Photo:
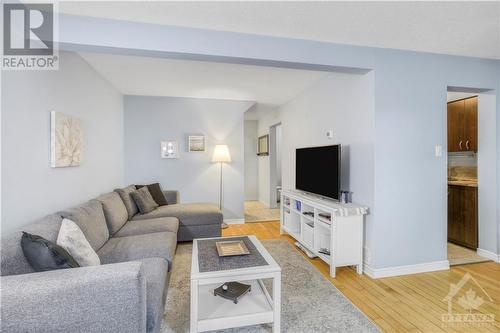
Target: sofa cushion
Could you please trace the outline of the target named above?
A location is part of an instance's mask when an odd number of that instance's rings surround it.
[[[128,218],[130,219],[135,215],[138,213],[138,208],[130,194],[135,191],[136,191],[136,189],[134,185],[130,185],[126,187],[121,189],[115,189],[114,191],[118,193],[120,196],[125,206],[128,213]]]
[[[84,204],[61,212],[60,213],[61,217],[67,218],[75,222],[82,231],[94,250],[99,250],[109,238],[109,233],[101,203],[96,200],[91,200]]]
[[[147,187],[142,187],[140,189],[130,193],[130,194],[137,206],[140,213],[143,214],[148,213],[152,211],[159,206],[155,201],[152,196]]]
[[[212,204],[194,203],[188,203],[186,204],[177,204],[158,207],[150,213],[137,215],[132,218],[134,220],[148,219],[162,217],[174,217],[178,218],[181,226],[216,224],[221,224],[223,219],[223,215],[217,206]]]
[[[115,263],[128,261],[139,260],[146,258],[160,257],[168,261],[170,267],[176,248],[177,238],[176,233],[168,232],[163,232],[157,233],[122,237],[118,237],[112,238],[97,252],[103,264]]]
[[[179,222],[177,218],[173,217],[165,217],[161,218],[149,219],[146,220],[130,221],[125,224],[113,237],[124,237],[129,236],[146,234],[160,232],[170,232],[177,233],[179,226]]]
[[[0,258],[0,273],[2,276],[22,274],[31,273],[35,272],[24,256],[21,246],[22,231],[38,235],[52,242],[56,242],[60,227],[62,218],[59,214],[51,214],[33,223],[23,226],[21,230],[2,235],[0,245],[1,245]]]
[[[146,282],[146,301],[147,323],[146,332],[158,332],[162,322],[163,313],[167,288],[167,277],[168,265],[167,261],[161,258],[149,258],[141,260],[142,264],[143,272]]]
[[[136,188],[139,189],[145,186],[147,187],[151,195],[156,203],[160,206],[167,205],[168,203],[164,193],[161,188],[160,184],[158,183],[152,183],[154,184],[144,185],[136,185]]]
[[[76,223],[68,219],[64,218],[61,225],[57,240],[57,245],[61,246],[64,249],[78,262],[79,266],[91,266],[100,265],[100,260],[95,251],[90,244],[81,230]]]
[[[102,203],[104,213],[109,231],[110,234],[114,234],[127,222],[128,218],[128,212],[126,207],[119,194],[115,192],[109,192],[111,193],[104,194],[95,199]]]

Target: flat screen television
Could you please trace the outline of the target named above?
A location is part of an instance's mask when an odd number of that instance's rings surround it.
[[[328,146],[302,148],[296,149],[296,189],[308,192],[337,200],[340,200],[340,163],[341,149],[340,145],[332,145]]]

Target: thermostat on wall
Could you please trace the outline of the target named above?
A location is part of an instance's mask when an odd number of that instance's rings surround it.
[[[326,133],[328,139],[333,139],[333,130],[328,130]]]

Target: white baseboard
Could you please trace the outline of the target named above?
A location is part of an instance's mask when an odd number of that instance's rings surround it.
[[[496,262],[500,262],[500,255],[483,249],[478,248],[477,250],[477,254],[482,257],[492,260]]]
[[[421,273],[435,271],[445,270],[449,269],[449,263],[447,259],[442,261],[437,261],[431,262],[412,265],[398,266],[389,267],[376,269],[371,267],[365,263],[364,266],[364,272],[371,278],[375,279],[379,278],[388,277]]]
[[[227,224],[243,224],[245,223],[245,219],[224,219],[224,222]]]

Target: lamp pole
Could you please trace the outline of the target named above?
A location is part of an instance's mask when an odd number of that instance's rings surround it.
[[[222,208],[223,190],[223,174],[222,170],[223,166],[223,162],[220,162],[220,178],[219,195],[219,208],[222,212]]]
[[[222,213],[223,207],[223,203],[222,205],[223,199],[223,162],[220,162],[220,184],[219,203],[219,208]],[[222,221],[221,228],[224,229],[225,229],[229,227],[227,223],[223,222]]]
[[[223,206],[223,163],[227,162],[231,162],[231,158],[228,147],[227,145],[222,144],[220,145],[216,145],[214,149],[213,157],[212,158],[212,162],[216,162],[220,163],[220,173],[219,194],[219,208],[222,214]],[[227,228],[228,226],[226,223],[222,222],[221,228]]]

